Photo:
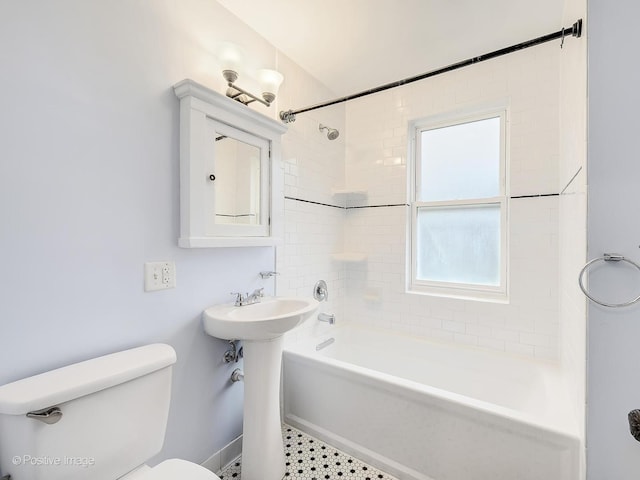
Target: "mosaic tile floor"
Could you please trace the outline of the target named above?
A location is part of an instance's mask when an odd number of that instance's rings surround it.
[[[321,441],[287,425],[283,425],[283,438],[285,446],[286,466],[285,480],[396,480],[396,478],[378,470],[352,457]],[[241,465],[239,459],[220,473],[221,480],[241,480]]]

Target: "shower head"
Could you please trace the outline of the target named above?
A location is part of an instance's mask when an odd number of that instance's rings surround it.
[[[333,140],[337,139],[339,135],[339,131],[336,129],[331,128],[327,126],[320,124],[319,127],[319,131],[321,131],[325,129],[327,130],[327,137],[329,140]]]

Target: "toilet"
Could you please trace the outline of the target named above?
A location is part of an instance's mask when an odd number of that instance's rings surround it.
[[[176,353],[170,345],[152,344],[88,360],[0,386],[0,479],[23,480],[173,480],[221,480],[215,474],[201,466],[184,460],[174,459],[167,460],[154,467],[146,466],[145,462],[160,451],[164,442],[170,402],[172,365],[176,362]]]

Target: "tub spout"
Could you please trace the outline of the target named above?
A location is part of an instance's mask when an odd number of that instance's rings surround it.
[[[318,313],[318,317],[317,317],[319,321],[329,323],[330,325],[334,325],[335,323],[335,314]]]

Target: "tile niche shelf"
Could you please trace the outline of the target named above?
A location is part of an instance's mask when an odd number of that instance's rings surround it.
[[[368,191],[362,189],[333,188],[332,193],[333,197],[346,206],[366,200]],[[367,255],[360,252],[340,252],[331,254],[331,259],[338,262],[349,263],[359,263],[367,260]]]
[[[368,193],[367,190],[361,189],[333,188],[332,189],[332,195],[334,199],[336,199],[338,203],[345,206],[349,206],[353,204],[360,203],[364,202],[367,198]]]

